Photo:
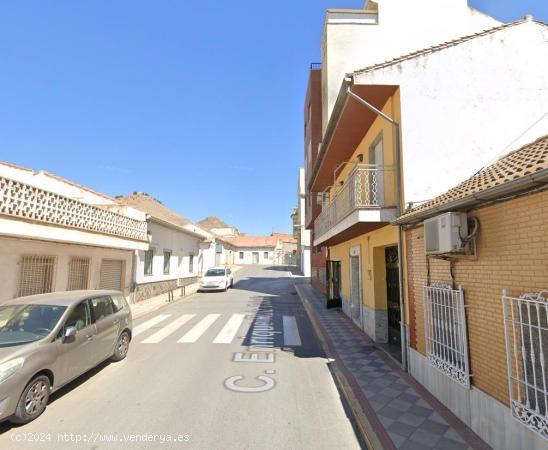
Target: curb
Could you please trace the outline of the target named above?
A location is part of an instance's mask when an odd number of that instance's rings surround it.
[[[368,448],[375,450],[384,450],[396,448],[376,416],[356,381],[354,377],[344,364],[336,351],[332,342],[305,294],[300,290],[298,285],[294,286],[301,300],[314,329],[320,341],[326,355],[331,361],[335,381],[343,395],[351,411],[362,437]]]

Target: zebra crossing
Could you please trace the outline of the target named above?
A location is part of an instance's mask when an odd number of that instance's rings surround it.
[[[244,334],[248,332],[251,321],[245,324],[246,313],[220,314],[214,313],[201,317],[197,314],[184,314],[177,316],[170,314],[160,314],[149,319],[134,327],[132,334],[133,340],[141,344],[158,344],[175,335],[177,344],[191,344],[207,339],[203,336],[216,324],[221,324],[220,329],[210,343],[215,344],[231,344],[238,337],[240,331]],[[291,347],[302,346],[302,341],[299,331],[297,317],[288,315],[282,315],[282,333],[283,346]],[[144,335],[141,339],[136,339],[140,335]]]

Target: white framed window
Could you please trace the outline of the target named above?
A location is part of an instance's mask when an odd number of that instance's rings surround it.
[[[154,249],[149,249],[144,252],[144,275],[147,276],[151,276],[153,273],[153,265]]]
[[[244,259],[244,252],[239,252],[239,259]]]
[[[510,408],[513,418],[548,441],[548,291],[523,295],[519,297],[510,297],[504,290],[502,295],[507,361]]]
[[[163,272],[166,276],[170,274],[170,268],[171,256],[172,252],[168,250],[164,250],[163,255]]]
[[[18,296],[25,296],[53,292],[53,284],[55,264],[55,256],[33,255],[22,255],[19,283]]]
[[[438,284],[423,287],[423,300],[425,323],[425,334],[427,358],[434,367],[464,387],[470,388],[470,381],[468,350],[467,327],[464,300],[464,292],[461,287],[454,289],[447,285]]]
[[[88,289],[89,275],[90,262],[90,258],[82,257],[71,257],[69,262],[69,266],[67,286],[67,291],[76,290],[83,290]]]
[[[194,255],[190,255],[189,258],[189,272],[191,275],[194,271]]]

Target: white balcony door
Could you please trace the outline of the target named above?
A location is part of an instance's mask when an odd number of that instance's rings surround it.
[[[370,196],[371,196],[370,200],[372,204],[377,204],[380,206],[384,205],[384,173],[382,169],[384,164],[383,143],[382,134],[369,149],[369,163],[377,167],[370,172],[369,182]]]

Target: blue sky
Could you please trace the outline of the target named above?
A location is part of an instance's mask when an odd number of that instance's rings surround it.
[[[0,0],[0,160],[50,171],[111,195],[143,191],[151,194],[176,211],[195,221],[213,214],[253,235],[292,230],[289,216],[296,201],[297,168],[302,165],[303,130],[302,111],[309,63],[319,60],[320,35],[326,7],[361,8],[364,0],[281,0],[276,2],[192,0]],[[531,13],[540,20],[548,21],[548,3],[544,0],[471,0],[471,5],[506,22]]]

